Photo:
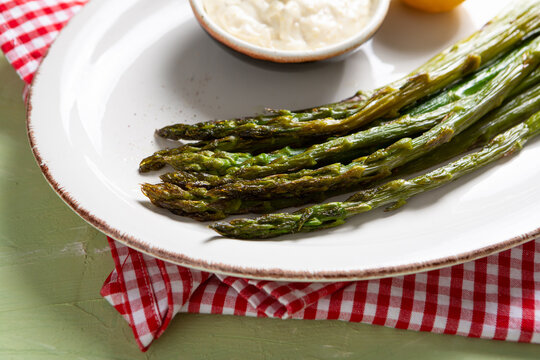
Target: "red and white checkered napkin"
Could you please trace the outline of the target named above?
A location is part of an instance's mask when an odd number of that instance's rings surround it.
[[[132,327],[136,340],[143,351],[165,331],[172,318],[180,312],[207,313],[302,319],[335,319],[381,325],[398,328],[503,340],[540,343],[540,239],[507,251],[465,264],[419,274],[377,280],[330,283],[296,283],[250,280],[193,270],[164,262],[138,252],[109,239],[115,268],[104,284],[101,293],[124,317]],[[29,0],[0,1],[0,47],[22,78],[29,83],[47,47],[68,19],[83,5],[85,1]]]

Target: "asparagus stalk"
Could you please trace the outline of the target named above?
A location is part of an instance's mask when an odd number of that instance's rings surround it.
[[[308,193],[301,197],[285,198],[274,198],[263,201],[235,198],[217,198],[208,190],[197,186],[205,186],[195,178],[191,187],[186,190],[171,184],[145,185],[143,191],[156,205],[173,210],[177,213],[195,218],[199,220],[216,220],[223,219],[228,215],[252,212],[270,212],[284,207],[297,206],[307,203],[320,201],[335,194],[335,192],[320,192]],[[409,173],[422,170],[462,153],[473,146],[484,144],[496,134],[514,125],[526,117],[540,109],[540,84],[537,84],[530,89],[510,100],[501,107],[493,111],[478,123],[468,129],[451,142],[443,145],[440,151],[434,151],[435,156],[426,158],[422,157],[417,161],[400,168],[398,173]],[[202,174],[188,174],[193,176]]]
[[[308,149],[293,149],[288,147],[269,153],[263,153],[253,156],[247,153],[235,153],[220,151],[201,150],[197,151],[195,147],[187,146],[169,151],[161,151],[142,160],[139,166],[141,172],[156,170],[166,165],[170,165],[177,170],[200,171],[216,175],[224,175],[229,174],[232,180],[237,176],[241,178],[253,178],[306,167],[312,167],[324,159],[333,158],[337,161],[349,161],[360,155],[355,150],[379,144],[384,141],[388,144],[390,140],[427,130],[443,118],[446,110],[438,109],[427,115],[422,114],[412,118],[406,115],[395,121],[368,129],[352,135],[331,140],[320,144],[314,145]],[[245,175],[246,167],[250,168]],[[272,170],[262,167],[269,166]],[[254,173],[263,175],[253,176]],[[224,183],[229,182],[224,179]]]
[[[434,151],[399,168],[394,171],[394,175],[412,174],[429,168],[437,165],[476,147],[483,146],[498,134],[517,124],[526,118],[540,110],[540,82],[521,94],[515,97],[490,113],[480,121],[472,126],[454,139],[451,142],[444,144]]]
[[[205,150],[212,151],[241,152],[261,155],[255,164],[261,166],[268,165],[260,161],[261,156],[265,156],[271,162],[282,157],[282,153],[300,153],[305,150],[304,146],[329,140],[325,138],[300,138],[292,139],[282,138],[246,139],[235,136],[228,136],[228,137],[200,142],[171,149],[161,150],[146,158],[141,161],[139,171],[146,172],[160,169],[166,165],[164,158],[168,156],[174,156],[180,154]],[[443,104],[457,99],[459,95],[469,95],[475,88],[483,85],[485,79],[478,79],[475,85],[468,89],[460,93],[455,91],[444,92],[431,101],[427,101],[417,107],[411,107],[412,111],[404,113],[412,117],[432,111]],[[381,126],[391,123],[391,121],[376,121],[369,125],[378,128],[370,131],[375,136],[385,134],[385,130]],[[532,83],[540,78],[540,72],[538,68],[534,75],[524,81],[520,86],[527,87]],[[274,150],[279,152],[284,147],[288,148],[280,154],[270,154],[264,152]],[[379,141],[376,137],[368,141],[375,143]],[[516,88],[516,92],[521,91]]]
[[[180,148],[164,150],[159,151],[141,161],[139,165],[139,171],[143,173],[148,171],[157,170],[168,164],[177,169],[192,171],[204,171],[218,174],[223,173],[225,169],[234,168],[244,163],[261,164],[267,164],[281,157],[290,157],[305,151],[305,149],[294,149],[288,146],[270,153],[263,153],[256,155],[245,152],[230,152],[218,150],[214,151],[187,145]]]
[[[194,144],[184,145],[176,148],[161,150],[146,158],[140,164],[140,172],[146,172],[159,169],[167,164],[162,160],[166,156],[172,156],[185,153],[204,150],[215,151],[244,152],[259,153],[265,151],[278,150],[287,145],[291,146],[299,147],[311,144],[315,141],[324,140],[324,138],[301,139],[297,139],[291,142],[285,139],[271,138],[254,140],[252,139],[245,139],[232,135],[220,138],[213,138],[206,140],[200,141]],[[337,119],[349,116],[359,110],[368,97],[367,93],[360,91],[353,96],[342,101],[310,109],[298,110],[294,112],[286,110],[268,110],[271,114],[227,120],[220,120],[211,122],[215,127],[237,126],[241,124],[247,124],[252,123],[260,125],[266,123],[271,119],[286,116],[293,117],[299,121],[308,121],[327,117],[331,116]],[[157,131],[161,136],[176,140],[180,139],[173,134],[165,135],[167,127]],[[186,125],[189,126],[206,126],[207,123],[200,123],[195,125]]]
[[[324,197],[319,194],[311,194],[307,197],[302,199],[293,198],[273,199],[269,201],[231,200],[207,202],[199,200],[206,197],[205,189],[198,189],[198,196],[194,196],[191,192],[187,191],[176,185],[168,183],[163,183],[159,184],[142,184],[142,193],[149,198],[153,204],[159,207],[167,209],[178,215],[189,217],[201,221],[220,220],[230,215],[250,213],[267,213],[279,209],[303,205],[306,201],[311,202],[318,202],[324,200]]]
[[[226,172],[228,176],[234,175],[238,178],[247,179],[254,179],[275,174],[283,173],[317,166],[326,161],[347,162],[357,157],[359,150],[372,148],[379,145],[385,145],[385,141],[393,141],[403,137],[407,137],[428,130],[439,123],[453,105],[448,102],[464,99],[465,96],[471,96],[473,90],[479,91],[481,86],[485,85],[488,80],[486,75],[471,82],[470,86],[465,86],[449,91],[394,121],[346,136],[336,138],[321,144],[317,144],[298,154],[291,156],[278,156],[266,165],[261,162],[255,162],[249,159],[235,168],[228,168]],[[508,97],[512,97],[540,80],[540,69],[537,69],[510,93]],[[495,76],[497,68],[493,67],[486,71],[489,75]],[[499,66],[506,66],[507,62],[502,61]],[[429,109],[431,112],[421,112]]]
[[[456,102],[454,108],[442,122],[416,138],[403,138],[385,149],[381,149],[370,155],[356,160],[348,165],[337,163],[314,170],[302,170],[295,173],[274,175],[259,179],[239,181],[214,188],[209,192],[218,198],[226,197],[233,198],[239,197],[249,199],[269,199],[273,197],[294,197],[313,192],[331,191],[364,183],[390,175],[392,170],[426,154],[447,142],[474,123],[491,110],[497,107],[511,92],[514,87],[536,68],[540,60],[540,36],[528,44],[510,54],[514,60],[501,73],[486,84],[482,90],[473,96]]]
[[[143,185],[143,191],[151,200],[156,205],[170,210],[180,215],[192,217],[198,220],[220,220],[229,215],[250,213],[267,213],[285,207],[298,206],[311,202],[318,202],[333,195],[328,193],[320,193],[308,194],[310,198],[273,199],[266,201],[253,201],[236,199],[232,202],[228,199],[213,201],[206,190],[195,187],[204,186],[194,177],[192,186],[198,191],[197,197],[178,186],[166,183],[154,185],[147,184]],[[436,154],[436,156],[423,157],[400,168],[398,173],[402,175],[424,170],[469,150],[473,146],[483,146],[497,134],[517,124],[536,112],[540,110],[540,84],[537,84],[523,93],[510,100],[502,106],[488,114],[484,119],[456,137],[453,141],[444,145],[431,154]],[[187,173],[187,175],[201,175]]]
[[[264,153],[244,161],[232,162],[224,162],[219,159],[221,153],[199,158],[202,171],[216,175],[226,175],[221,179],[220,184],[232,182],[239,178],[244,179],[254,179],[271,175],[320,166],[321,163],[342,162],[347,162],[366,154],[366,149],[388,144],[400,138],[417,134],[428,130],[440,122],[454,106],[452,103],[473,95],[478,91],[510,63],[511,58],[507,58],[488,68],[480,71],[470,78],[418,107],[396,120],[349,135],[330,140],[323,143],[314,145],[304,151],[300,150],[295,154],[288,149],[284,152]],[[178,170],[189,170],[189,158],[179,155],[163,158],[163,160]],[[527,77],[509,96],[513,95],[540,78],[540,72],[536,71],[536,75]],[[163,175],[164,182],[168,177],[172,183],[177,176],[173,174]]]
[[[310,121],[327,118],[339,119],[351,116],[360,110],[369,96],[365,93],[360,91],[352,97],[340,102],[321,106],[310,109],[299,110],[295,112],[287,110],[274,110],[269,114],[265,114],[252,117],[239,118],[226,120],[218,120],[198,123],[193,125],[183,124],[178,124],[170,126],[157,130],[157,135],[170,139],[177,140],[181,139],[210,140],[234,135],[238,127],[263,126],[284,119],[300,122]]]
[[[268,189],[272,190],[276,189],[275,179],[283,176],[271,176],[257,182],[260,189],[257,193],[257,187],[250,188],[244,185],[247,181],[241,182],[250,192],[251,198],[245,199],[245,194],[232,196],[228,194],[224,197],[222,190],[228,186],[218,187],[210,190],[194,187],[182,191],[182,200],[189,200],[189,204],[184,201],[172,203],[170,194],[162,195],[158,185],[146,185],[147,189],[156,186],[154,194],[147,190],[143,190],[156,205],[168,208],[176,208],[192,216],[202,219],[209,214],[219,213],[219,216],[208,218],[217,219],[227,214],[242,213],[253,207],[255,203],[253,198],[265,201],[265,205],[268,210],[277,208],[271,206],[279,206],[283,198],[291,198],[298,199],[293,203],[297,205],[302,201],[309,202],[316,193],[321,199],[333,192],[347,189],[361,182],[373,181],[390,175],[390,167],[380,162],[388,158],[395,164],[396,157],[394,151],[399,150],[398,146],[409,145],[413,140],[408,139],[396,143],[377,159],[374,155],[347,166],[347,172],[343,171],[343,165],[335,164],[316,170],[304,170],[294,174],[288,174],[288,180],[285,184],[290,192],[271,191],[271,197],[264,198],[268,193]],[[499,97],[512,87],[512,81],[517,81],[528,73],[527,67],[535,65],[531,61],[534,56],[525,57],[518,56],[514,64],[500,74],[501,78],[494,78],[477,97],[481,99],[477,108],[485,112],[497,102],[492,95],[499,93]],[[472,109],[471,103],[466,103],[464,108],[458,110],[468,112],[470,117],[479,116]],[[402,149],[404,157],[410,156],[414,146],[406,146]],[[477,128],[476,137],[477,138],[489,130],[489,126]],[[366,168],[369,169],[369,158],[375,158],[371,169],[376,169],[366,176]],[[530,101],[524,103],[531,107],[535,107],[537,103]],[[507,106],[506,111],[511,113],[516,109]],[[528,47],[516,52],[524,56],[527,52],[522,51]],[[458,117],[454,120],[463,121],[468,117]],[[430,150],[430,147],[422,146],[419,150]],[[296,191],[297,196],[289,196],[292,191]],[[192,194],[186,199],[184,193]],[[520,68],[523,74],[516,75]],[[519,100],[510,104],[519,105]],[[507,116],[505,121],[510,121],[511,116]],[[291,176],[296,176],[296,180],[291,180]],[[524,66],[518,66],[522,60]],[[338,183],[340,186],[330,186]],[[202,214],[197,214],[198,208]],[[423,143],[417,141],[416,145]],[[418,138],[426,137],[425,134]],[[412,154],[418,155],[418,151]],[[255,182],[251,180],[247,184]],[[534,40],[538,42],[540,38]]]
[[[540,84],[537,84],[507,101],[504,105],[494,110],[450,142],[442,145],[437,149],[397,169],[392,173],[397,174],[413,173],[437,165],[474,147],[483,145],[499,133],[513,126],[540,109]],[[167,173],[161,176],[162,181],[182,186],[202,187],[209,188],[219,186],[236,180],[230,176],[221,176],[204,173],[197,173],[182,171]],[[540,67],[515,89],[520,92],[532,83],[540,81]]]
[[[361,155],[358,150],[368,147],[387,145],[393,140],[428,130],[441,120],[448,111],[447,105],[466,96],[470,96],[479,90],[500,71],[508,65],[509,60],[507,59],[472,75],[457,85],[433,98],[398,119],[346,136],[334,139],[314,145],[307,149],[293,149],[288,147],[269,153],[262,153],[255,156],[245,153],[233,153],[221,151],[212,152],[203,148],[199,151],[196,147],[190,146],[157,152],[151,156],[142,160],[139,166],[141,172],[156,170],[168,164],[178,170],[201,171],[211,174],[223,175],[228,174],[231,179],[223,179],[222,183],[234,181],[236,177],[250,179],[308,167],[315,167],[319,162],[331,160],[335,162],[349,161]],[[175,178],[174,173],[168,177]]]
[[[204,150],[218,150],[232,152],[248,152],[252,154],[257,154],[277,150],[287,146],[294,148],[301,148],[318,142],[325,141],[327,137],[304,138],[300,138],[292,140],[283,138],[247,139],[232,135],[227,137],[206,141],[197,142],[197,146]]]
[[[163,158],[178,155],[186,152],[205,151],[203,150],[212,151],[241,152],[255,155],[271,151],[278,151],[285,147],[300,151],[306,149],[303,147],[327,140],[327,137],[315,138],[299,138],[292,141],[282,138],[246,139],[236,136],[230,136],[222,138],[206,141],[200,141],[196,143],[183,145],[179,147],[157,151],[152,155],[142,160],[139,166],[140,172],[146,172],[160,169],[167,165]]]
[[[292,233],[313,231],[338,226],[346,222],[349,217],[383,206],[391,205],[389,209],[393,210],[405,204],[406,200],[413,196],[439,187],[494,162],[503,157],[511,155],[519,151],[529,139],[540,134],[540,111],[525,122],[517,125],[496,137],[480,151],[471,154],[426,174],[407,180],[403,179],[395,180],[373,189],[362,191],[352,196],[345,202],[336,202],[312,206],[292,213],[270,214],[254,219],[239,219],[228,222],[219,222],[209,226],[214,230],[224,236],[242,239],[264,239]]]
[[[540,3],[536,0],[524,0],[513,4],[476,33],[439,54],[406,77],[377,90],[355,115],[338,120],[326,118],[309,121],[299,121],[293,117],[287,116],[274,118],[262,125],[251,123],[230,127],[224,132],[209,123],[201,123],[194,126],[181,124],[168,127],[158,132],[161,136],[170,138],[197,139],[219,138],[230,135],[235,135],[248,138],[283,137],[291,140],[300,137],[326,136],[349,133],[376,119],[388,114],[392,114],[424,97],[434,93],[484,65],[500,54],[512,48],[532,32],[540,27]]]

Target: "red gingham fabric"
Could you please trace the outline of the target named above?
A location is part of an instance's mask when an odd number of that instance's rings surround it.
[[[105,282],[101,293],[127,321],[133,330],[137,342],[143,351],[165,331],[172,318],[177,314],[183,312],[303,319],[335,319],[381,325],[403,329],[512,341],[540,343],[540,241],[533,241],[507,251],[468,263],[430,272],[378,280],[330,283],[293,283],[244,279],[198,271],[166,263],[138,252],[109,239],[115,268]],[[44,52],[66,22],[86,1],[30,0],[2,1],[0,3],[0,48],[25,82],[29,84]]]

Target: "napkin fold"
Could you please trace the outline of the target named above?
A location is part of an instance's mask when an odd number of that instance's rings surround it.
[[[174,316],[183,312],[298,319],[331,319],[380,325],[396,328],[501,340],[540,343],[540,241],[536,240],[503,252],[471,262],[428,272],[391,278],[363,281],[324,283],[262,281],[215,274],[174,265],[138,252],[109,238],[109,242],[115,267],[104,283],[101,294],[124,317],[131,327],[139,347],[144,351],[165,331]],[[0,2],[0,48],[23,80],[29,84],[49,46],[69,19],[84,5],[87,1],[29,0],[13,0]]]
[[[184,312],[282,318],[328,320],[332,319],[388,326],[396,328],[501,340],[540,343],[540,241],[533,241],[504,252],[464,264],[417,274],[374,280],[330,283],[284,282],[245,279],[195,270],[167,263],[138,252],[109,238],[115,269],[106,281],[101,293],[124,317],[132,328],[141,349],[146,349],[153,340],[161,335],[176,314]]]

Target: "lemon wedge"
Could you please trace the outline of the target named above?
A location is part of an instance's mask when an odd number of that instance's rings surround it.
[[[424,11],[433,13],[444,12],[449,11],[453,9],[463,2],[465,0],[401,0],[406,4],[414,8]]]

